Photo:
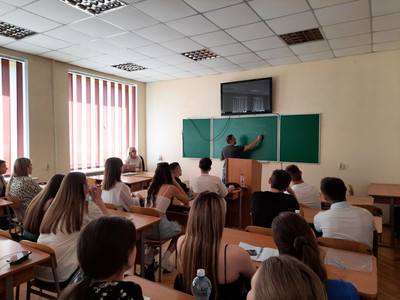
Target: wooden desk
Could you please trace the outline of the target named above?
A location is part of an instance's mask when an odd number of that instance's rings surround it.
[[[128,276],[124,278],[124,281],[132,281],[140,285],[142,289],[143,295],[144,296],[151,298],[151,300],[160,300],[164,299],[173,300],[193,300],[194,298],[193,296],[173,289],[161,284],[153,282],[143,278],[136,276]]]
[[[237,227],[242,230],[242,189],[240,188],[241,189],[236,189],[234,190],[225,197],[226,202],[227,206],[226,219],[226,226],[233,227]]]
[[[134,175],[125,176],[127,175],[121,175],[121,182],[122,182],[130,186],[131,190],[132,191],[136,191],[141,190],[148,186],[149,186],[150,183],[153,177]],[[89,177],[92,178],[96,180],[97,181],[102,182],[104,177],[104,175],[95,175],[97,176],[93,176]],[[143,173],[148,173],[146,172],[140,172]]]
[[[131,219],[134,224],[136,228],[137,234],[137,239],[141,238],[140,239],[140,254],[141,276],[145,277],[144,276],[145,268],[145,264],[144,260],[145,256],[144,254],[145,238],[147,234],[151,234],[152,230],[152,225],[155,224],[160,223],[161,219],[158,217],[148,216],[140,214],[119,211],[117,210],[108,209],[109,214],[113,216],[118,216],[127,218],[131,218]]]
[[[139,174],[135,176],[145,177],[152,178],[153,178],[155,174],[155,172],[152,172],[142,171],[137,173]]]
[[[24,246],[12,240],[0,236],[0,299],[2,294],[5,293],[7,300],[13,300],[13,287],[17,286],[33,278],[33,268],[34,266],[50,259],[50,255],[46,253]],[[10,265],[6,260],[17,253],[24,250],[28,250],[33,253],[22,264]]]
[[[331,265],[326,265],[327,273],[329,279],[342,279],[352,283],[357,289],[360,295],[366,297],[376,298],[377,294],[377,262],[375,256],[364,254],[341,250],[335,249],[336,250],[344,253],[349,253],[358,255],[371,257],[372,261],[372,272],[366,272],[358,271],[347,269],[343,269],[339,267]],[[222,242],[232,244],[238,244],[242,242],[259,247],[264,247],[277,248],[272,238],[273,237],[227,228],[225,227],[222,238]],[[262,264],[259,262],[253,262],[257,267]],[[330,248],[324,247],[320,247],[325,251]]]

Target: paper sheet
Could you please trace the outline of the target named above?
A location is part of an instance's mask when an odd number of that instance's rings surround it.
[[[258,254],[254,256],[250,256],[251,260],[261,262],[267,259],[272,256],[277,256],[279,255],[279,251],[277,249],[265,247],[264,248],[255,246],[241,242],[240,241],[239,246],[246,250],[255,250],[257,253]]]

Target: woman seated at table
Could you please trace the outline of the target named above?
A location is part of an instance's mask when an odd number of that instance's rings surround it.
[[[149,187],[145,206],[153,208],[163,213],[159,226],[160,236],[161,239],[167,239],[171,238],[171,241],[166,252],[164,254],[161,263],[161,267],[168,272],[172,271],[172,268],[169,259],[171,255],[176,248],[177,236],[184,232],[184,228],[179,225],[176,221],[169,221],[165,214],[172,201],[173,197],[179,200],[184,204],[189,204],[189,200],[187,195],[173,177],[170,171],[169,164],[167,163],[159,163],[156,169],[155,174]],[[146,255],[145,262],[148,266],[153,261],[153,257],[155,253],[155,249],[151,247]],[[148,238],[158,239],[157,225],[153,225],[153,234]]]
[[[80,231],[91,221],[98,218],[104,214],[108,214],[107,210],[101,198],[101,189],[94,186],[89,187],[85,174],[78,172],[72,172],[65,176],[61,184],[59,191],[45,214],[40,227],[40,235],[37,242],[50,247],[55,251],[58,265],[57,270],[58,276],[60,283],[60,287],[64,287],[68,284],[71,277],[78,268],[78,262],[77,258],[76,247]],[[36,279],[49,283],[54,283],[51,268],[46,267],[36,266],[34,274]],[[89,193],[92,199],[91,201],[86,201]]]
[[[0,197],[4,197],[5,196],[6,188],[6,183],[3,175],[6,173],[8,168],[7,169],[6,162],[4,160],[0,160]]]
[[[132,282],[127,281],[123,281],[124,276],[124,272],[133,267],[135,262],[136,254],[136,230],[134,224],[130,221],[120,217],[111,217],[103,216],[89,223],[82,231],[79,237],[77,248],[77,253],[79,264],[84,274],[82,281],[74,284],[66,289],[60,297],[60,299],[80,300],[81,299],[100,299],[143,300],[142,290],[140,286]]]
[[[104,203],[114,204],[118,210],[124,211],[129,211],[131,206],[140,206],[140,199],[145,200],[140,194],[136,194],[136,197],[132,197],[130,189],[127,185],[121,182],[121,169],[123,164],[121,159],[116,157],[111,157],[106,160],[105,164],[104,179],[102,185],[102,198]]]
[[[248,253],[242,248],[237,245],[226,244],[221,241],[225,222],[225,201],[222,197],[215,193],[209,192],[203,192],[196,197],[190,211],[187,226],[187,233],[178,239],[178,260],[180,273],[175,280],[174,288],[187,293],[191,293],[191,283],[196,274],[196,270],[200,268],[204,268],[206,276],[210,279],[212,285],[212,293],[210,299],[245,299],[251,278],[256,271]]]
[[[271,257],[263,262],[251,280],[251,284],[252,288],[248,294],[247,300],[262,300],[266,299],[283,300],[325,300],[327,297],[323,285],[316,274],[307,266],[303,263],[296,259],[286,255]]]
[[[129,165],[133,165],[135,166],[135,170],[133,171],[141,171],[143,170],[141,157],[137,155],[137,151],[135,147],[129,147],[127,151],[127,157],[124,162],[125,164]]]
[[[44,189],[35,197],[33,199],[28,206],[25,215],[23,227],[23,238],[35,242],[37,242],[40,233],[39,231],[42,220],[45,213],[48,208],[56,195],[59,189],[64,176],[60,174],[55,174],[50,180]]]
[[[33,170],[31,160],[27,158],[18,158],[14,163],[12,175],[6,189],[6,196],[15,196],[19,198],[21,206],[21,210],[15,210],[16,218],[23,220],[25,213],[27,207],[31,201],[42,189],[37,182],[33,180],[30,176]]]
[[[349,299],[347,300],[359,299],[359,295],[357,290],[351,283],[341,280],[328,280],[324,262],[324,256],[322,251],[318,246],[314,233],[306,221],[301,215],[291,212],[282,212],[274,219],[272,223],[273,239],[278,248],[280,254],[285,254],[293,256],[300,260],[312,269],[317,275],[325,286],[328,297],[329,300],[336,299]]]

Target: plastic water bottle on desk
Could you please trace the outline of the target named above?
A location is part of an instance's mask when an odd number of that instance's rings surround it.
[[[245,187],[245,179],[243,173],[240,175],[240,185],[242,188]]]
[[[194,279],[192,283],[191,289],[193,295],[196,300],[208,300],[211,294],[212,289],[212,285],[210,280],[205,276],[205,270],[203,269],[198,269],[197,271],[197,275]]]

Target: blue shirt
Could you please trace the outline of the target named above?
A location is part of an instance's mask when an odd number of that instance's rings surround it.
[[[326,284],[326,291],[328,298],[328,300],[358,300],[360,299],[359,294],[357,290],[352,283],[348,282],[345,281],[341,279],[336,279],[338,280],[328,280]]]

